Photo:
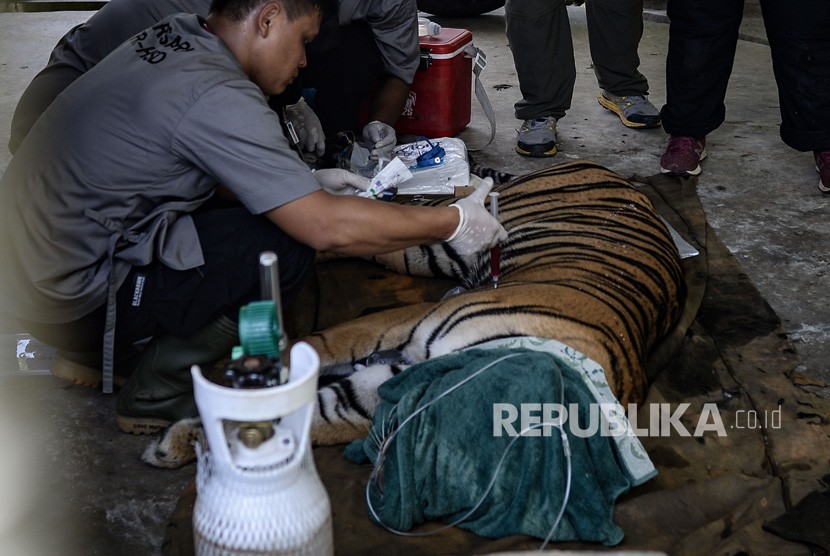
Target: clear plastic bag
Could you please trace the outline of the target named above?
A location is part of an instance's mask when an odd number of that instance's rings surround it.
[[[416,142],[400,145],[393,151],[409,168],[412,173],[413,177],[399,185],[399,194],[454,194],[455,186],[465,186],[469,184],[470,176],[466,145],[461,139],[453,138],[422,139]],[[419,156],[429,151],[436,146],[441,146],[445,152],[442,162],[438,165],[419,168],[416,161]]]
[[[461,139],[453,138],[438,138],[436,139],[424,139],[411,143],[403,144],[396,147],[393,152],[409,169],[412,174],[412,178],[398,184],[398,195],[428,195],[442,194],[453,195],[457,186],[468,186],[470,179],[466,145]],[[439,164],[425,167],[418,167],[417,162],[418,157],[437,146],[444,148],[444,154]],[[353,153],[351,171],[364,175],[368,169],[366,160],[358,154]]]

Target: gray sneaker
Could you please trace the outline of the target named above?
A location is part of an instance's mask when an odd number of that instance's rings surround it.
[[[557,119],[553,117],[544,117],[524,121],[522,125],[517,131],[517,143],[516,152],[521,155],[532,157],[549,157],[555,155],[557,151],[556,146],[556,127]]]
[[[660,114],[656,107],[649,102],[646,96],[615,96],[603,90],[598,97],[599,104],[617,114],[625,126],[632,128],[654,128],[659,126],[661,122]]]

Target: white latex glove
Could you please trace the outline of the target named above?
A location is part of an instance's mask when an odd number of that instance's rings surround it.
[[[364,127],[362,133],[364,141],[370,150],[371,158],[376,159],[382,157],[387,159],[391,159],[391,154],[397,142],[396,134],[394,128],[382,122],[376,120],[371,122]]]
[[[301,97],[297,103],[285,107],[285,116],[286,120],[292,123],[299,140],[299,145],[302,150],[321,156],[325,153],[325,137],[320,120],[314,112]]]
[[[454,233],[445,241],[460,255],[465,256],[472,255],[495,246],[499,242],[507,238],[507,232],[499,222],[485,209],[484,202],[493,185],[493,178],[485,178],[472,194],[451,205],[460,211],[460,221]]]
[[[370,179],[348,171],[344,169],[322,169],[313,171],[314,176],[323,189],[330,193],[338,195],[353,194],[362,191],[367,191],[371,183]]]

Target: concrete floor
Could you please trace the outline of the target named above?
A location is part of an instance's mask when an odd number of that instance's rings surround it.
[[[0,467],[0,555],[69,555],[160,554],[165,527],[183,487],[194,476],[193,466],[171,473],[150,468],[138,461],[147,439],[119,434],[114,426],[114,398],[53,379],[46,370],[49,358],[27,361],[28,369],[21,371],[11,353],[15,338],[6,334],[0,346],[0,440],[4,452]],[[710,222],[779,316],[803,360],[802,371],[818,384],[830,383],[828,367],[830,304],[823,293],[830,291],[827,246],[830,232],[824,228],[830,198],[820,195],[811,154],[789,150],[779,139],[777,95],[763,29],[755,16],[746,20],[727,98],[727,122],[708,138],[709,155],[698,188]],[[572,109],[559,125],[559,154],[552,160],[529,160],[513,153],[516,126],[512,105],[520,96],[506,39],[502,10],[468,20],[435,20],[446,26],[470,28],[476,44],[486,51],[489,64],[482,78],[497,115],[498,128],[495,142],[477,156],[481,163],[516,174],[572,158],[591,158],[627,176],[656,174],[666,135],[660,130],[633,131],[623,127],[617,118],[596,103],[597,87],[589,56],[584,9],[570,8],[576,50],[578,76]],[[13,108],[27,83],[45,63],[52,46],[67,29],[91,16],[91,12],[57,12],[53,13],[0,13],[0,170],[5,168],[10,157],[5,147]],[[646,13],[645,33],[640,46],[641,70],[650,80],[652,102],[659,107],[665,102],[664,64],[668,33],[663,12]],[[470,126],[460,135],[472,148],[485,142],[489,126],[477,106]],[[829,388],[816,386],[827,396]]]

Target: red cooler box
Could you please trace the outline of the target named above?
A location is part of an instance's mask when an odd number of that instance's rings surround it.
[[[470,122],[471,108],[472,58],[464,54],[464,49],[472,44],[472,33],[466,29],[442,28],[439,35],[420,37],[421,59],[421,66],[417,72],[403,112],[395,127],[397,134],[411,134],[431,137],[451,137],[463,130]]]

